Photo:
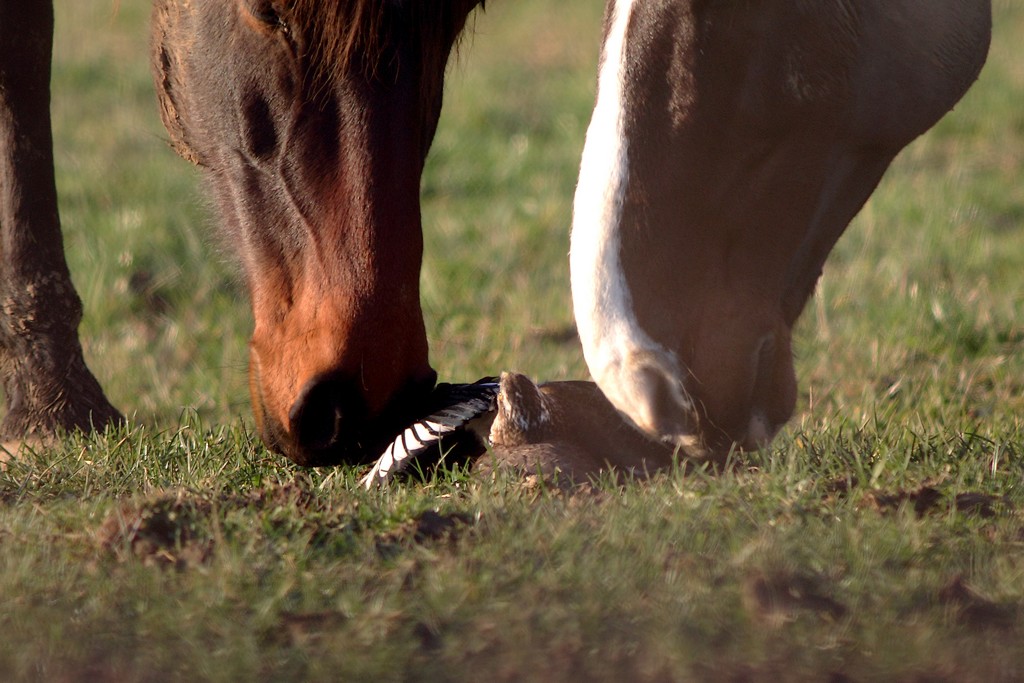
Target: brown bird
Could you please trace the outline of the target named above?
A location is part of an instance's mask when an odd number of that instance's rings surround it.
[[[578,482],[609,468],[639,476],[643,476],[672,465],[674,448],[649,439],[625,420],[592,382],[576,381],[552,382],[538,385],[524,375],[505,371],[501,376],[497,404],[497,413],[489,431],[490,451],[477,462],[477,469],[485,471],[504,468],[528,474],[533,473],[546,477],[559,476]]]

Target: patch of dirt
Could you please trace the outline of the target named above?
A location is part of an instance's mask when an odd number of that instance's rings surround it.
[[[962,575],[958,575],[939,592],[938,598],[940,603],[953,609],[957,623],[970,629],[989,629],[1008,630],[1014,628],[1021,610],[1017,604],[995,602],[982,595],[968,584]]]
[[[874,491],[866,493],[863,499],[866,505],[882,512],[894,511],[904,505],[910,505],[919,517],[934,512],[944,512],[950,504],[957,511],[967,515],[973,515],[985,518],[993,518],[1002,511],[1014,510],[1012,503],[1004,497],[977,492],[965,492],[949,496],[932,485],[924,485],[916,489],[900,490],[893,493]]]
[[[431,510],[427,510],[412,520],[415,525],[413,536],[414,542],[421,543],[456,537],[463,527],[474,525],[474,518],[469,514],[458,512],[443,515]]]
[[[761,621],[777,626],[793,620],[801,612],[810,612],[823,618],[835,621],[844,618],[849,612],[847,607],[829,595],[824,580],[819,577],[800,573],[779,573],[768,575],[757,571],[746,578],[742,590],[743,604],[751,614]]]
[[[100,524],[95,533],[96,542],[100,549],[123,561],[133,556],[146,564],[181,569],[206,563],[211,559],[217,538],[252,533],[250,526],[253,514],[258,516],[267,533],[285,538],[304,538],[311,544],[334,543],[341,549],[349,533],[360,529],[359,519],[352,512],[358,501],[341,502],[317,495],[314,487],[307,482],[295,481],[284,484],[270,484],[244,492],[204,493],[186,490],[163,491],[141,498],[133,498],[120,503]],[[232,511],[246,511],[241,519]]]
[[[341,612],[328,610],[315,612],[282,612],[279,616],[279,622],[274,632],[268,635],[272,641],[293,646],[307,647],[315,645],[346,622],[347,618]]]
[[[955,495],[954,504],[958,512],[976,515],[986,518],[994,517],[1002,510],[1012,510],[1013,506],[1007,498],[981,493],[968,492]]]
[[[1014,505],[1007,497],[977,492],[964,492],[953,495],[942,491],[939,487],[943,482],[937,480],[927,482],[916,488],[900,489],[895,491],[875,490],[864,491],[860,496],[860,506],[875,510],[882,513],[894,512],[904,506],[909,506],[920,517],[930,513],[943,513],[951,506],[957,511],[967,515],[973,515],[985,518],[992,518],[1002,513],[1014,511]],[[854,478],[840,478],[825,484],[823,499],[826,502],[854,495],[858,488],[858,481]]]
[[[426,510],[397,528],[379,537],[377,541],[377,551],[382,557],[389,558],[395,556],[403,548],[408,546],[446,541],[452,544],[466,529],[475,525],[477,520],[467,513],[457,512],[442,514],[432,510]]]
[[[245,507],[263,511],[281,508],[293,508],[304,512],[321,511],[324,507],[324,499],[317,496],[315,492],[295,481],[290,481],[283,484],[261,486],[243,494],[224,494],[222,501],[227,506]]]
[[[106,517],[97,531],[97,542],[101,548],[123,561],[133,557],[150,566],[172,567],[181,569],[202,564],[211,559],[213,542],[204,536],[200,529],[211,514],[211,503],[185,491],[176,491],[157,495],[148,499],[123,503]]]
[[[859,479],[855,476],[841,477],[833,479],[824,485],[826,495],[846,495],[859,486]]]
[[[441,649],[444,641],[443,635],[437,627],[422,621],[418,621],[413,627],[413,635],[418,641],[421,649],[427,652],[434,652]]]
[[[864,494],[862,500],[865,505],[880,512],[893,512],[906,505],[910,505],[918,516],[922,516],[938,507],[943,500],[943,495],[936,487],[925,485],[916,489],[910,490],[898,490],[892,493],[881,491],[871,491]]]

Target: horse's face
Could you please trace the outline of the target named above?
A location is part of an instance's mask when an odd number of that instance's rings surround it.
[[[570,265],[575,313],[589,370],[612,403],[647,433],[684,447],[691,454],[721,455],[734,444],[751,448],[766,444],[791,414],[797,401],[790,332],[814,287],[829,250],[869,196],[898,150],[934,123],[957,101],[978,73],[987,51],[989,18],[986,1],[942,5],[891,0],[861,3],[856,10],[843,3],[729,3],[651,0],[615,0],[609,3],[596,106],[587,136],[574,210]]]
[[[794,409],[796,387],[790,349],[790,328],[796,316],[782,308],[785,275],[800,228],[758,213],[756,171],[741,148],[750,141],[728,105],[738,86],[698,62],[700,26],[688,4],[618,0],[607,14],[597,102],[588,134],[575,203],[571,255],[574,307],[588,367],[611,402],[645,432],[683,447],[689,455],[719,455],[735,443],[750,447],[769,440]],[[717,128],[715,115],[725,123]]]
[[[153,65],[165,123],[178,152],[206,170],[228,239],[239,254],[252,300],[255,328],[251,343],[250,384],[256,418],[266,443],[302,465],[366,459],[369,449],[408,418],[408,411],[434,384],[419,299],[419,274],[422,252],[419,191],[422,166],[439,118],[445,64],[453,44],[476,0],[446,0],[428,3],[296,0],[159,0],[153,14]]]

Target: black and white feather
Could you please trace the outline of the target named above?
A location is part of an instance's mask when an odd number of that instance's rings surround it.
[[[366,490],[385,484],[397,473],[407,468],[419,456],[434,448],[438,448],[442,437],[467,429],[469,422],[496,412],[496,399],[500,385],[495,378],[488,377],[471,384],[440,384],[431,396],[432,412],[404,429],[387,447],[370,470],[359,482]]]

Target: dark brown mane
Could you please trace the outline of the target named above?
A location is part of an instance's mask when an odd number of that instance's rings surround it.
[[[370,72],[377,71],[383,54],[400,32],[417,37],[420,43],[423,66],[436,65],[439,60],[447,60],[449,48],[464,27],[466,15],[474,8],[485,3],[481,0],[292,0],[291,11],[296,23],[306,30],[307,49],[321,70],[330,72],[350,68],[357,59]]]

